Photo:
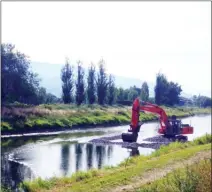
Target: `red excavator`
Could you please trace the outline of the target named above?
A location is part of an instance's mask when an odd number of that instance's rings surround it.
[[[187,140],[187,137],[183,134],[193,134],[193,127],[192,127],[188,124],[183,124],[182,125],[181,120],[176,119],[176,116],[174,115],[169,119],[165,111],[160,107],[154,104],[153,104],[146,102],[140,101],[139,98],[136,98],[133,103],[132,110],[132,114],[130,127],[131,128],[127,131],[132,133],[122,133],[122,140],[125,142],[135,142],[137,141],[138,133],[142,124],[143,123],[139,122],[139,118],[140,112],[147,112],[152,113],[159,116],[160,123],[160,127],[158,131],[158,133],[162,135],[167,138],[175,139],[180,140]]]

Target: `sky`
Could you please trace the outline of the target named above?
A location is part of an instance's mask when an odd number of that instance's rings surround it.
[[[106,62],[107,72],[121,76],[137,78],[143,80],[155,82],[156,74],[160,72],[166,75],[168,80],[178,82],[187,93],[211,96],[211,2],[135,2],[106,2],[2,2],[2,43],[14,43],[17,49],[29,56],[32,61],[56,64],[64,64],[67,56],[73,64],[80,59],[86,67],[92,62],[96,65],[102,57]]]

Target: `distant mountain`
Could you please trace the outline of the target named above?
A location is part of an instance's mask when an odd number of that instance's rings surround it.
[[[38,74],[42,81],[41,82],[41,86],[45,87],[47,91],[59,97],[61,96],[61,91],[62,93],[61,86],[61,81],[60,76],[62,65],[63,64],[55,64],[36,62],[31,62],[31,64],[32,70]],[[115,79],[115,83],[117,87],[121,87],[125,89],[131,87],[129,86],[134,86],[141,87],[142,84],[144,80],[142,80],[134,78],[125,77],[114,75]],[[154,96],[154,89],[155,83],[151,82],[147,82],[149,87],[150,97]],[[184,97],[188,97],[186,98],[192,97],[192,95],[184,93],[180,94]],[[87,75],[88,70],[89,69],[85,68],[85,72]]]

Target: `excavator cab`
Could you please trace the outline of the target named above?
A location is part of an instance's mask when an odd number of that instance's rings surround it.
[[[168,120],[168,126],[167,126],[165,135],[172,137],[176,135],[182,134],[181,133],[181,120],[176,119],[176,116],[172,115],[174,116],[170,117],[172,118]]]
[[[169,122],[169,126],[167,126],[165,136],[168,137],[175,137],[186,138],[188,137],[181,135],[184,134],[193,134],[193,127],[188,124],[182,124],[181,120],[176,119],[176,116],[173,115],[169,121],[167,122]]]

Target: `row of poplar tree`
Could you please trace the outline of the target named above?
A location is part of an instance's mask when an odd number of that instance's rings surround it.
[[[110,74],[111,75],[107,75],[104,61],[103,59],[99,61],[98,70],[99,71],[96,71],[96,67],[92,64],[90,66],[88,70],[87,79],[85,75],[85,70],[83,67],[82,62],[78,61],[77,64],[77,74],[75,78],[74,67],[74,66],[70,64],[71,63],[67,60],[61,71],[62,89],[62,98],[64,103],[66,104],[75,102],[78,105],[85,103],[93,104],[97,102],[98,104],[102,105],[108,103],[106,104],[112,105],[115,101],[116,94],[115,89],[115,81],[114,77]]]

